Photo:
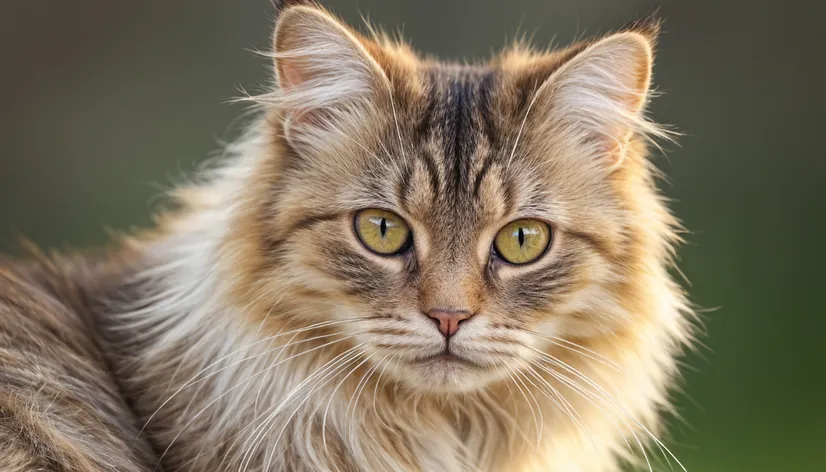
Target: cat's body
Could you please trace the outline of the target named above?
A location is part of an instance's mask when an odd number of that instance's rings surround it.
[[[90,438],[66,432],[63,445],[90,460],[64,465],[65,470],[106,470],[99,462],[112,455],[125,464],[110,469],[138,470],[157,463],[165,470],[355,470],[613,471],[623,459],[645,460],[644,445],[674,461],[655,439],[680,351],[691,336],[683,295],[668,274],[675,224],[658,195],[644,145],[645,134],[658,131],[641,117],[650,78],[652,28],[640,25],[598,41],[547,54],[516,49],[483,66],[458,66],[420,60],[402,45],[359,37],[316,7],[296,6],[284,11],[276,32],[277,91],[258,99],[264,106],[263,116],[204,180],[174,194],[182,208],[160,220],[157,231],[124,240],[122,247],[94,264],[81,258],[5,270],[9,278],[30,280],[23,285],[3,284],[0,315],[0,351],[10,362],[0,368],[0,379],[18,370],[76,365],[67,355],[41,354],[33,364],[16,363],[28,333],[41,340],[35,329],[17,329],[23,319],[50,333],[49,317],[81,318],[56,340],[64,352],[79,335],[101,377],[91,375],[70,403],[87,409],[84,399],[106,398],[111,409],[78,415],[106,419]],[[44,428],[67,415],[36,394],[47,374],[12,388],[20,398],[31,395],[34,402],[6,404],[0,387],[0,418],[18,418],[26,406],[41,413],[41,424],[0,426],[0,450],[11,437],[15,457],[35,456],[30,427]],[[388,255],[370,249],[352,216],[369,207],[393,212],[410,226],[409,244]],[[554,237],[528,264],[508,264],[494,237],[508,221],[541,221]]]
[[[97,281],[108,269],[80,258],[61,264],[42,258],[42,262],[0,266],[0,470],[5,472],[52,471],[106,471],[138,472],[152,469],[155,455],[146,439],[136,440],[140,426],[111,371],[105,351],[102,347],[91,297],[99,294]]]

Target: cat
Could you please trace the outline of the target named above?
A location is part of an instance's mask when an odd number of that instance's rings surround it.
[[[553,51],[538,51],[517,44],[486,62],[465,66],[423,57],[381,33],[361,34],[312,1],[284,2],[277,17],[272,50],[275,84],[269,93],[247,98],[262,110],[247,132],[197,181],[172,191],[174,206],[162,213],[153,229],[121,237],[107,250],[0,264],[0,464],[1,470],[332,471],[616,471],[629,462],[645,467],[658,456],[679,469],[683,466],[658,438],[678,374],[677,359],[692,344],[694,319],[685,295],[670,274],[679,227],[658,190],[647,147],[669,134],[646,117],[658,20],[639,21],[616,32]]]

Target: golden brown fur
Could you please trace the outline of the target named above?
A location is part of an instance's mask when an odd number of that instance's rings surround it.
[[[55,307],[40,302],[0,313],[0,322],[15,349],[25,346],[28,331],[11,328],[12,316],[28,316],[46,324],[51,316],[89,318],[89,325],[69,330],[87,334],[86,362],[96,362],[103,382],[109,365],[164,470],[403,470],[614,471],[623,460],[644,462],[658,456],[676,460],[656,437],[676,373],[676,358],[690,339],[690,315],[680,290],[668,275],[677,226],[658,193],[645,142],[664,133],[643,116],[650,83],[656,25],[642,22],[610,36],[549,53],[513,47],[485,64],[457,65],[419,58],[410,48],[381,36],[362,37],[316,6],[299,4],[282,11],[274,39],[276,85],[272,93],[256,98],[263,116],[202,181],[175,192],[182,209],[161,217],[157,230],[126,240],[121,254],[90,271],[91,279],[50,274],[45,281],[79,284],[87,301],[79,305],[54,293]],[[353,230],[353,213],[364,208],[383,208],[401,215],[413,231],[413,249],[399,256],[381,257],[363,248]],[[549,222],[555,236],[547,253],[531,265],[511,266],[496,257],[490,243],[507,222],[527,217]],[[448,343],[425,313],[444,308],[472,313]],[[100,430],[103,439],[131,437],[132,429]],[[461,361],[421,362],[445,350]],[[6,407],[16,422],[27,417],[20,404]],[[88,388],[96,394],[117,395],[108,384]],[[40,301],[40,285],[34,282],[27,295]],[[90,451],[69,445],[66,454]],[[47,364],[63,365],[53,354]]]

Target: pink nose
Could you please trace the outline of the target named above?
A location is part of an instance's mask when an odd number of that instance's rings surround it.
[[[469,318],[473,315],[471,312],[464,310],[458,310],[436,309],[428,312],[427,315],[438,322],[441,333],[447,337],[450,337],[458,331],[460,322]]]

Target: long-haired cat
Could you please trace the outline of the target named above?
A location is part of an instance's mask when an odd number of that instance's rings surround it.
[[[276,83],[271,92],[253,98],[261,110],[260,117],[216,166],[173,194],[177,206],[163,214],[154,230],[128,237],[107,252],[8,264],[0,270],[0,469],[5,470],[332,471],[616,471],[624,461],[680,463],[657,437],[681,350],[691,341],[691,315],[680,289],[669,274],[677,226],[655,186],[656,173],[647,157],[646,143],[665,134],[643,115],[650,89],[656,22],[640,22],[610,35],[549,52],[514,46],[487,62],[466,66],[418,56],[406,45],[379,34],[362,36],[313,3],[288,1],[278,16],[272,53]]]

